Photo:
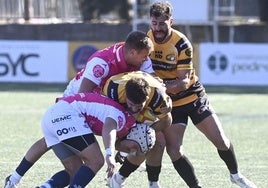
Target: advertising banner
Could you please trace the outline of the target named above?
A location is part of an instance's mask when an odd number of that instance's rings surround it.
[[[91,41],[85,42],[75,41],[71,41],[69,42],[68,57],[69,64],[68,73],[68,79],[71,80],[76,74],[78,72],[83,68],[84,68],[86,64],[89,57],[95,52],[100,49],[103,49],[115,43],[107,42],[97,42]]]
[[[268,44],[260,44],[224,43],[220,44],[206,43],[201,43],[200,46],[200,78],[203,84],[208,85],[224,85],[259,86],[268,85]]]
[[[0,82],[33,82],[56,83],[66,83],[68,80],[67,72],[68,64],[68,42],[44,41],[30,41],[0,40]]]

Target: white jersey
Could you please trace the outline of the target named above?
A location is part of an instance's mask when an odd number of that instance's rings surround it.
[[[85,94],[82,93],[71,96],[61,98],[58,102],[48,109],[44,115],[42,121],[42,128],[46,142],[48,147],[59,143],[60,141],[79,136],[92,133],[96,135],[101,135],[103,126],[106,118],[109,117],[116,121],[117,127],[116,129],[117,133],[117,137],[122,137],[126,135],[131,127],[135,125],[135,118],[128,114],[122,106],[113,100],[99,94],[95,94],[91,93]]]

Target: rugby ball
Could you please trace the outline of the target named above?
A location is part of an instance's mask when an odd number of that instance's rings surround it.
[[[139,123],[143,123],[149,126],[153,124],[154,123],[159,120],[157,116],[155,115],[154,114],[151,109],[147,108],[144,108],[139,114],[137,118],[137,122]]]

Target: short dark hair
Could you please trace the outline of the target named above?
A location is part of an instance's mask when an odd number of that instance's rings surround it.
[[[172,16],[172,12],[173,10],[172,6],[168,1],[164,2],[159,2],[161,1],[153,3],[150,7],[150,17],[158,17],[163,16],[167,19],[168,19]]]
[[[125,45],[128,50],[130,49],[134,49],[138,51],[140,51],[144,49],[149,49],[151,52],[153,49],[153,44],[150,38],[144,32],[140,31],[132,31],[132,32],[128,34],[127,39],[126,37]]]
[[[134,77],[127,81],[125,88],[126,90],[126,95],[127,99],[128,99],[135,104],[140,104],[146,101],[147,96],[149,96],[151,89],[148,83],[145,79],[141,78]]]

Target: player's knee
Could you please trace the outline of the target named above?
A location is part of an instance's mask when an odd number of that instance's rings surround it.
[[[157,133],[156,136],[156,140],[154,148],[158,148],[158,150],[164,150],[164,149],[166,145],[166,141],[163,134],[161,133]]]
[[[97,173],[104,165],[105,161],[103,156],[99,156],[99,157],[92,159],[85,159],[84,162],[86,166],[87,166],[93,170],[93,172]]]
[[[47,152],[50,148],[47,147],[44,136],[43,138],[42,138],[36,142],[38,145],[39,150],[43,152],[41,153],[43,153]]]
[[[74,156],[68,159],[63,160],[62,163],[63,164],[65,169],[69,174],[72,178],[74,175],[81,166],[83,163],[79,157]]]
[[[167,153],[173,161],[173,159],[177,159],[181,157],[182,155],[183,157],[182,147],[181,147],[177,145],[167,145],[166,148]]]

